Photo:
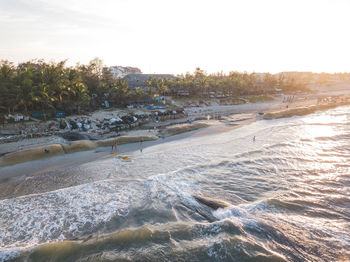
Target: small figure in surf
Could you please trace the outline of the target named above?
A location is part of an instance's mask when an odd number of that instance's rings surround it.
[[[117,153],[117,142],[113,145],[112,143],[112,152],[113,154],[113,149],[115,149],[115,153]]]
[[[140,152],[142,152],[143,148],[143,140],[144,142],[143,137],[141,137],[140,140]]]
[[[254,135],[253,140],[254,143],[256,139],[256,138]]]

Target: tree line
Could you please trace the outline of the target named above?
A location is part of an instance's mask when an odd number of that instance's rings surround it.
[[[100,59],[95,58],[86,65],[78,64],[74,67],[66,66],[66,61],[48,63],[43,60],[35,60],[15,65],[8,61],[0,61],[0,111],[4,113],[22,112],[28,114],[33,112],[64,111],[69,114],[79,112],[83,110],[92,110],[101,107],[107,99],[111,106],[122,107],[130,103],[144,99],[150,100],[155,94],[177,96],[185,95],[189,97],[196,96],[209,97],[213,92],[222,94],[226,96],[253,95],[271,93],[279,88],[286,92],[306,91],[306,82],[300,81],[295,77],[281,76],[266,74],[262,77],[258,74],[241,73],[237,72],[209,74],[199,68],[194,72],[168,79],[149,78],[146,82],[147,89],[137,88],[130,89],[127,82],[123,78],[115,79],[111,71],[105,67]]]
[[[126,82],[122,79],[115,80],[110,70],[106,67],[104,67],[100,59],[95,58],[87,65],[77,65],[73,67],[66,66],[66,61],[48,63],[42,60],[35,60],[15,65],[8,61],[0,61],[0,111],[9,113],[16,112],[23,112],[27,114],[36,111],[43,112],[60,110],[68,112],[75,112],[82,110],[97,108],[108,98],[115,105],[125,105],[127,100],[133,98],[135,94],[129,90]]]
[[[209,74],[197,67],[193,74],[188,73],[175,78],[159,79],[151,78],[147,81],[148,91],[150,93],[159,93],[164,95],[179,96],[200,96],[205,97],[216,96],[221,96],[225,97],[230,96],[259,95],[276,93],[276,89],[286,93],[291,93],[300,91],[304,92],[309,90],[306,87],[310,80],[310,79],[303,78],[298,74],[285,74],[273,75],[268,73],[262,74],[244,72],[244,73],[232,71],[228,74],[221,73]]]

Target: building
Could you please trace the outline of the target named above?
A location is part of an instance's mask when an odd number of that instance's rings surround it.
[[[128,84],[129,89],[131,89],[133,90],[137,88],[138,87],[145,91],[147,90],[147,81],[150,77],[160,79],[172,79],[176,78],[172,75],[170,74],[129,74],[124,77],[124,78]]]
[[[109,68],[113,75],[114,79],[122,78],[129,74],[142,74],[142,72],[139,68],[135,67],[131,67],[115,66],[114,66],[109,67]]]

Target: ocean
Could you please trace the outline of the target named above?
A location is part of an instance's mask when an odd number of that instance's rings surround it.
[[[262,120],[227,132],[204,136],[193,136],[183,139],[160,144],[130,153],[131,161],[111,157],[72,167],[63,167],[31,175],[24,174],[12,179],[0,179],[0,183],[6,186],[6,193],[1,193],[0,206],[0,261],[328,261],[350,261],[350,107],[346,106],[306,116],[274,120]],[[41,161],[34,161],[32,165],[38,165]]]

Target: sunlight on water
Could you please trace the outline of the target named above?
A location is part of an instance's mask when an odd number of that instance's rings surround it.
[[[64,258],[68,261],[85,260],[109,260],[124,259],[146,261],[157,261],[172,257],[176,261],[237,261],[262,261],[324,261],[349,260],[350,224],[350,195],[348,189],[350,185],[350,147],[349,106],[307,116],[273,121],[260,121],[226,133],[202,137],[189,138],[155,146],[131,154],[132,161],[128,162],[113,158],[101,160],[68,169],[55,171],[12,184],[14,191],[21,192],[23,185],[30,186],[33,194],[24,193],[20,196],[0,201],[1,214],[0,245],[2,258],[19,255],[21,261],[46,261],[55,256],[56,262]],[[53,180],[58,190],[44,191]],[[201,202],[193,196],[207,197]],[[54,242],[70,239],[60,244]]]
[[[327,136],[332,137],[338,134],[341,134],[341,130],[337,129],[336,123],[341,123],[347,118],[343,117],[338,117],[327,115],[323,115],[315,117],[313,116],[303,118],[303,122],[307,124],[304,128],[303,130],[304,134],[300,135],[301,136],[305,138],[309,138],[313,139],[319,137],[325,137]]]

